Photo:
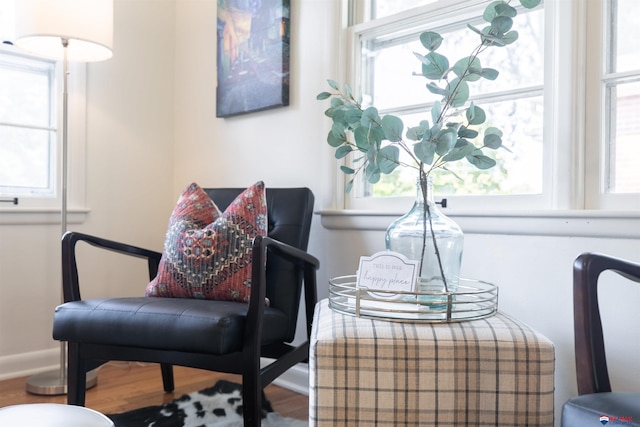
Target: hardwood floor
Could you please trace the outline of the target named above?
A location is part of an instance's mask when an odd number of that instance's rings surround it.
[[[147,406],[163,404],[188,393],[212,386],[219,379],[241,382],[240,376],[174,366],[175,388],[174,393],[163,393],[160,369],[157,365],[128,362],[110,362],[99,369],[98,376],[98,385],[87,391],[86,406],[103,413],[119,413]],[[302,420],[308,420],[308,397],[272,384],[265,389],[266,397],[271,403],[275,411],[285,416]],[[17,404],[30,403],[66,403],[66,396],[40,396],[27,393],[25,389],[26,378],[16,378],[0,382],[0,407]]]

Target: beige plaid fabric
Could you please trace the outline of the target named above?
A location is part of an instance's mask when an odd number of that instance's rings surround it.
[[[489,318],[459,323],[437,324],[400,323],[347,316],[330,310],[327,299],[317,304],[313,328],[310,355],[310,421],[313,426],[552,426],[554,419],[554,346],[548,339],[514,318],[500,312]]]

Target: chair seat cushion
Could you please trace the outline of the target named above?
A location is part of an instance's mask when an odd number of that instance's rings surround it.
[[[55,309],[53,336],[56,340],[87,343],[95,342],[103,344],[218,354],[224,354],[241,350],[248,304],[237,302],[180,298],[138,297],[88,300],[68,302],[59,306]],[[265,307],[263,327],[263,344],[282,342],[286,337],[288,322],[286,315],[275,308]]]
[[[600,393],[588,394],[575,397],[566,402],[562,410],[562,427],[582,427],[592,425],[605,425],[610,422],[611,425],[640,426],[640,393],[607,392],[609,393]]]

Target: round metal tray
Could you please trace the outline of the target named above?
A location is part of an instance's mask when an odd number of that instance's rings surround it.
[[[433,293],[417,292],[393,292],[378,290],[373,291],[369,289],[356,287],[356,275],[350,275],[333,278],[329,280],[329,305],[333,310],[345,314],[360,317],[402,322],[455,322],[473,320],[489,317],[497,312],[498,302],[498,286],[478,280],[460,278],[458,289],[454,292]]]

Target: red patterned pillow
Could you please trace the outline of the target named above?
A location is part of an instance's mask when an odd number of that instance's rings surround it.
[[[206,192],[193,182],[181,195],[171,216],[165,240],[163,253],[156,278],[149,283],[146,289],[146,295],[152,297],[175,297],[238,301],[248,302],[250,296],[252,255],[251,248],[253,239],[258,235],[267,236],[267,210],[264,183],[258,182],[247,189],[236,198],[222,214]]]

